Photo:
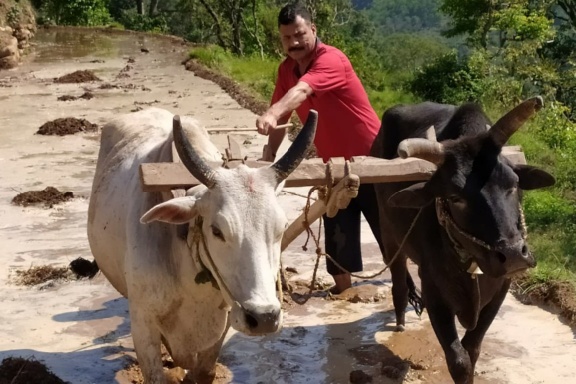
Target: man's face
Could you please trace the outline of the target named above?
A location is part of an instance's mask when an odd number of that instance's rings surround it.
[[[315,49],[316,35],[316,28],[314,24],[308,22],[300,16],[297,16],[293,24],[285,25],[280,25],[279,30],[284,51],[286,54],[296,61],[301,60],[308,56]]]

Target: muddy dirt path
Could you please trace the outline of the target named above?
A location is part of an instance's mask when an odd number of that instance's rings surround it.
[[[90,281],[56,281],[33,287],[15,285],[16,272],[42,265],[64,267],[77,257],[91,258],[85,233],[87,205],[98,147],[99,132],[82,131],[73,135],[51,136],[35,134],[44,123],[71,116],[101,126],[112,116],[151,105],[162,107],[178,113],[194,115],[208,127],[253,127],[256,115],[240,106],[216,85],[193,75],[180,64],[188,49],[177,42],[130,34],[112,35],[100,32],[46,30],[38,32],[35,51],[17,70],[0,72],[0,242],[2,246],[0,266],[0,360],[9,356],[33,357],[42,361],[62,379],[73,384],[104,383],[138,383],[134,370],[123,370],[132,361],[133,353],[127,305],[101,275]],[[352,371],[356,377],[371,378],[373,383],[450,383],[442,354],[425,314],[420,320],[413,312],[408,312],[406,332],[399,334],[392,333],[393,318],[389,276],[385,275],[370,281],[359,281],[343,300],[329,300],[316,296],[304,305],[288,303],[284,329],[278,335],[250,339],[231,330],[223,350],[220,383],[348,383]],[[477,383],[567,383],[572,381],[576,364],[576,346],[573,330],[561,323],[555,315],[537,307],[523,305],[509,295],[487,336],[477,369]],[[290,281],[309,281],[315,263],[312,245],[306,253],[301,248],[306,239],[302,235],[283,255],[284,266],[297,268]],[[50,186],[73,193],[74,198],[52,207],[12,205],[11,200],[20,192],[42,190]],[[366,274],[384,267],[374,240],[364,222],[364,255]],[[249,156],[256,157],[261,151],[264,139],[252,133],[235,134]],[[290,219],[296,218],[306,203],[302,197],[285,192],[280,198]],[[80,70],[89,71],[102,80],[84,83],[55,83],[54,79]],[[226,135],[213,135],[213,140],[222,150],[226,144]],[[413,363],[411,369],[397,362],[407,358]],[[321,263],[320,278],[330,282]],[[305,194],[306,188],[289,191]]]

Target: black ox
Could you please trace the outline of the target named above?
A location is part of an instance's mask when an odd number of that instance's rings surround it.
[[[417,264],[422,286],[422,299],[437,337],[444,351],[449,371],[455,383],[473,383],[475,365],[479,355],[482,340],[505,298],[510,285],[510,275],[534,266],[536,262],[527,247],[526,232],[521,204],[521,191],[546,187],[554,184],[554,177],[544,171],[528,165],[514,165],[500,153],[507,140],[544,104],[539,96],[519,104],[490,127],[491,122],[479,106],[470,103],[459,107],[428,102],[416,105],[392,107],[384,113],[381,128],[372,148],[372,156],[388,159],[414,157],[429,161],[437,165],[437,169],[428,182],[375,184],[379,206],[386,261],[390,266],[393,284],[392,291],[398,329],[403,330],[411,280],[407,271],[406,256]],[[419,215],[397,258],[390,263],[418,213]],[[461,341],[456,329],[455,316],[466,331]]]

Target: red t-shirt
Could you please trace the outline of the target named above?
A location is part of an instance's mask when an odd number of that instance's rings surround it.
[[[299,81],[305,82],[312,88],[313,92],[296,110],[301,121],[305,122],[310,109],[318,110],[318,124],[314,142],[319,156],[325,161],[332,157],[343,157],[347,159],[353,156],[369,155],[372,144],[380,128],[380,120],[371,106],[366,93],[350,62],[343,52],[334,47],[318,42],[314,58],[304,75],[298,77],[298,64],[288,56],[280,65],[275,89],[272,99],[272,104],[276,103]]]

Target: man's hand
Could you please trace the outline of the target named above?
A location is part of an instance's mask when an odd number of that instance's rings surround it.
[[[265,113],[265,114],[259,117],[256,121],[256,126],[258,130],[258,133],[268,136],[271,132],[271,131],[275,129],[277,125],[277,118],[271,114],[269,113]]]

